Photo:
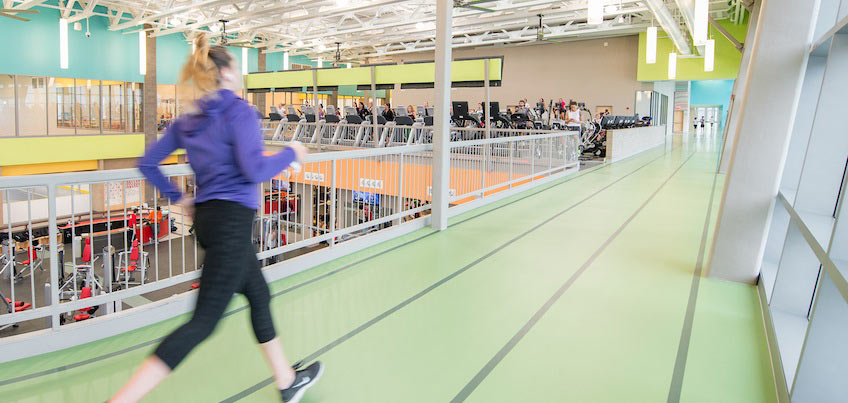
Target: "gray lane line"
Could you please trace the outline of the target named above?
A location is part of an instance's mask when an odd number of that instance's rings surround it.
[[[63,371],[79,367],[113,357],[145,347],[162,341],[165,337],[163,336],[120,350],[78,362],[61,366],[47,370],[30,374],[15,378],[11,378],[0,381],[0,387],[30,379]]]
[[[344,335],[338,338],[302,359],[301,362],[308,363],[316,359],[333,348],[353,337],[387,317],[475,266],[500,251],[546,224],[585,202],[624,179],[635,173],[660,158],[658,157],[610,183],[574,204],[562,210],[531,228],[502,244],[479,258],[447,276],[384,312],[380,314]],[[222,401],[228,403],[237,401],[273,383],[273,377],[269,377]]]
[[[60,366],[46,370],[0,381],[0,387],[19,382],[68,370],[134,351],[158,342],[164,340],[165,336],[161,336],[123,349],[74,363]],[[272,295],[272,299],[343,271],[367,261],[383,255],[435,234],[439,232],[433,231],[373,255],[368,256],[329,272],[277,292]],[[528,194],[504,204],[464,219],[451,225],[451,228],[497,210],[561,185],[592,172],[611,166],[613,164],[604,164],[572,175],[553,185]],[[245,305],[225,313],[223,318],[248,309],[249,305]],[[649,161],[635,170],[630,172],[626,176],[663,157],[668,153],[667,149],[663,154]]]
[[[679,402],[682,391],[683,380],[687,361],[694,319],[695,310],[702,271],[711,214],[714,202],[715,189],[718,175],[716,171],[714,175],[710,197],[705,219],[701,238],[701,242],[691,283],[683,327],[682,326],[681,335],[677,351],[673,373],[668,395],[667,402],[671,403],[675,403]]]
[[[664,187],[682,168],[692,157],[693,153],[659,186],[637,210],[602,244],[576,272],[571,275],[568,279],[539,309],[526,323],[480,370],[450,402],[454,403],[464,402],[506,356],[527,334],[559,299],[617,237],[654,198]]]

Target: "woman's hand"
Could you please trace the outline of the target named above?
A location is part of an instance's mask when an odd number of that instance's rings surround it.
[[[289,147],[295,152],[296,158],[296,162],[303,163],[305,158],[308,154],[308,150],[302,143],[296,142],[289,145]]]
[[[185,195],[179,200],[178,200],[176,204],[181,207],[182,213],[185,216],[193,217],[194,209],[194,198],[190,196]]]

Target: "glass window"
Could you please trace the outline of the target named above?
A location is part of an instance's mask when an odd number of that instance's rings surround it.
[[[157,84],[157,114],[159,130],[163,130],[177,114],[177,108],[176,101],[177,97],[176,90],[176,85]]]
[[[100,80],[79,79],[75,79],[75,105],[74,122],[77,130],[77,134],[100,134]]]
[[[14,76],[6,74],[0,75],[0,137],[12,136],[16,136],[15,119],[14,85]]]
[[[186,113],[190,113],[193,109],[194,103],[199,96],[199,93],[194,86],[188,85],[176,85],[176,96],[177,100],[176,105],[176,117]]]
[[[74,115],[74,79],[49,77],[47,80],[48,101],[47,114],[47,135],[71,135],[75,134]]]
[[[128,124],[128,131],[132,133],[139,133],[143,132],[143,83],[127,83],[125,98],[128,112],[127,120]]]
[[[16,77],[17,84],[18,126],[20,136],[42,136],[47,135],[47,93],[46,91],[47,79],[43,77],[33,77],[20,75]]]
[[[101,119],[101,123],[104,133],[123,133],[126,131],[125,122],[125,116],[123,95],[124,82],[103,80],[101,84],[102,97],[101,98],[101,108],[102,114]]]

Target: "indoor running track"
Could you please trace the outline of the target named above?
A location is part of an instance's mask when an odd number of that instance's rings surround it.
[[[714,223],[722,178],[714,174],[719,140],[674,136],[674,143],[623,161],[588,170],[453,218],[447,231],[436,233],[426,228],[271,284],[276,324],[291,360],[323,360],[327,371],[303,402],[747,402],[775,402],[776,397],[755,287],[698,277]],[[0,401],[102,402],[117,390],[162,337],[187,318],[183,316],[136,331],[63,351],[0,365]],[[146,401],[275,401],[279,398],[252,334],[244,298],[237,297],[215,332]]]

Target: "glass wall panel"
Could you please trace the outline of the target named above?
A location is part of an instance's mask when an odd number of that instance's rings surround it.
[[[75,126],[79,135],[101,134],[100,119],[101,112],[100,97],[100,80],[75,79]]]
[[[178,85],[176,88],[176,92],[177,100],[176,105],[177,109],[176,116],[180,116],[186,113],[191,113],[194,109],[194,104],[199,95],[199,93],[194,86],[188,85]]]
[[[177,114],[177,106],[176,101],[177,97],[176,90],[176,85],[157,84],[157,113],[159,130],[163,130]]]
[[[14,76],[12,75],[4,74],[0,76],[0,137],[12,136],[16,136],[15,119],[15,108],[14,85]]]
[[[71,135],[76,134],[74,122],[74,89],[75,91],[74,79],[49,77],[47,80],[48,101],[47,114],[47,135]]]
[[[118,81],[110,81],[104,80],[101,84],[102,95],[101,100],[101,110],[103,111],[101,120],[104,133],[126,133],[125,116],[125,109],[123,96],[122,96],[125,83]]]
[[[127,120],[128,124],[128,131],[132,133],[139,133],[143,132],[143,84],[139,83],[127,83],[125,98],[128,112]]]
[[[16,80],[18,88],[17,93],[18,118],[19,120],[18,127],[20,136],[42,136],[47,135],[47,90],[46,92],[47,79],[43,77],[34,77],[18,75]]]

